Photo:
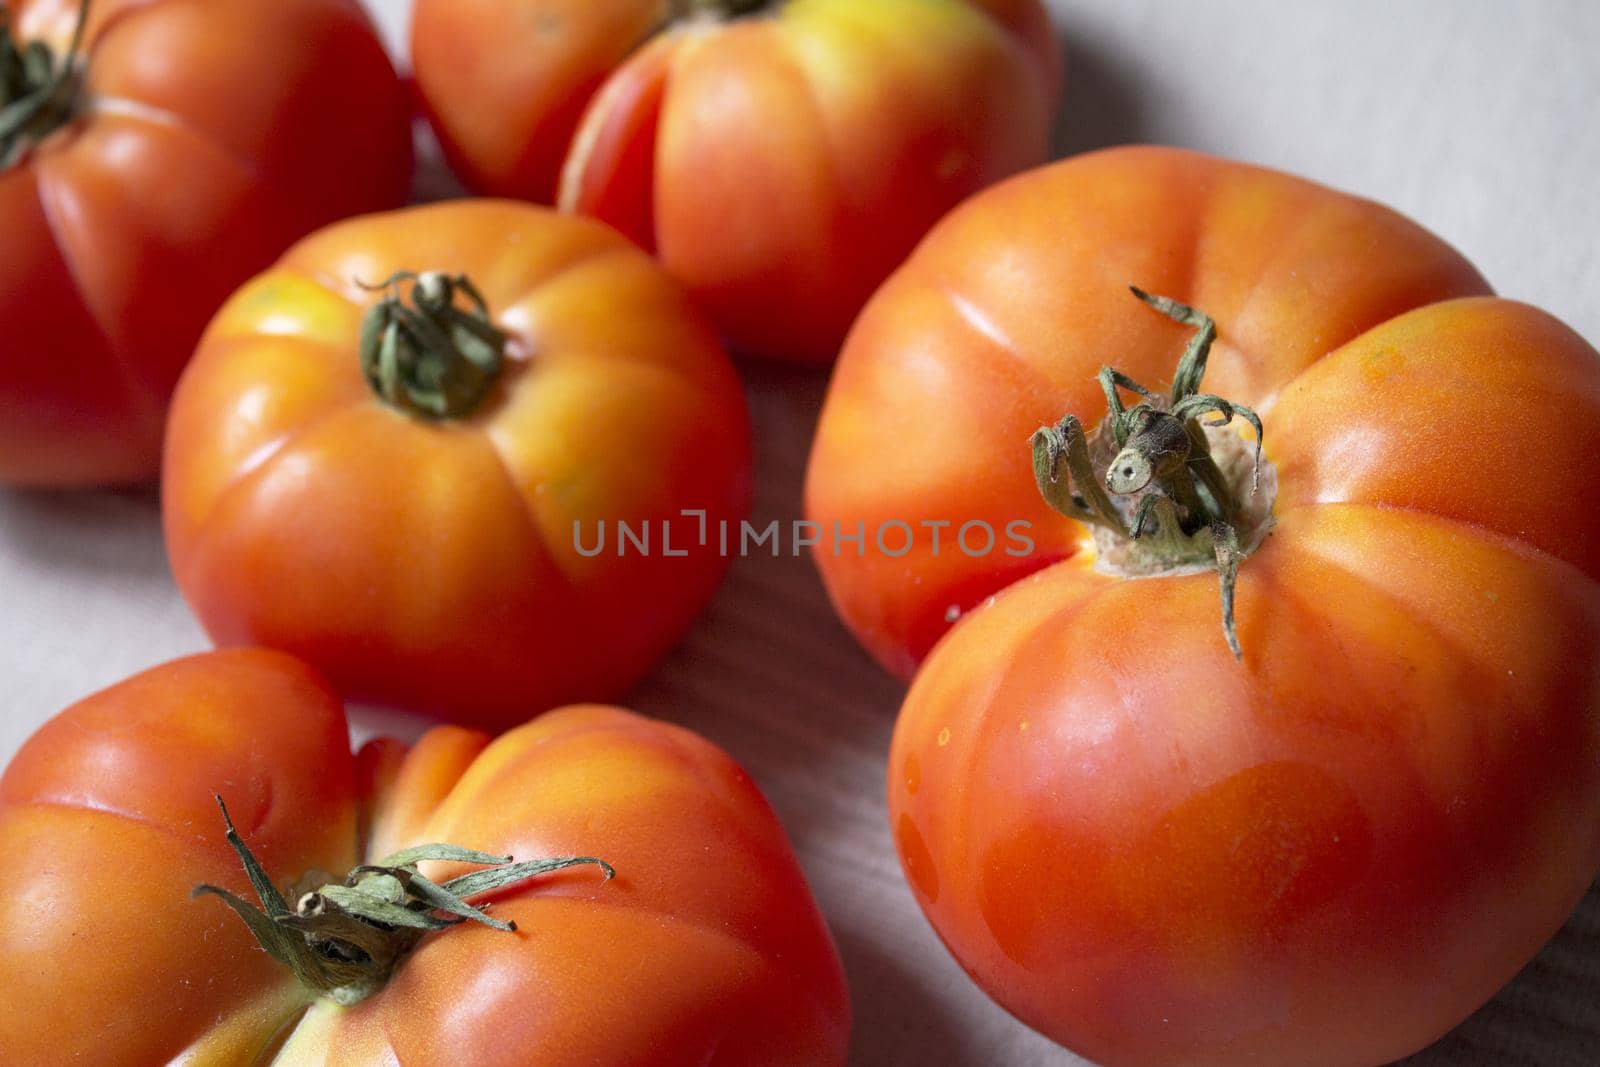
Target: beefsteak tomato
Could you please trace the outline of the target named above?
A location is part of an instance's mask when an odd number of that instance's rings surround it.
[[[556,704],[618,696],[662,655],[709,597],[726,564],[705,529],[742,516],[749,492],[749,425],[739,381],[713,334],[657,264],[602,224],[524,204],[466,201],[347,221],[306,239],[232,299],[209,328],[174,398],[164,474],[164,520],[177,584],[218,644],[260,644],[299,654],[354,696],[505,727]]]
[[[387,1064],[573,1065],[841,1064],[849,1015],[839,960],[780,825],[748,776],[722,752],[694,734],[610,707],[569,707],[496,739],[452,726],[431,730],[413,747],[379,739],[352,756],[339,699],[315,673],[287,655],[247,649],[210,653],[155,668],[87,699],[45,724],[0,777],[0,874],[12,888],[0,905],[0,972],[10,1003],[0,1020],[0,1057],[11,1067],[91,1062],[105,1067],[260,1063],[365,1067]],[[604,857],[616,874],[608,880],[596,864],[560,868],[473,898],[501,928],[476,920],[424,933],[383,984],[360,999],[316,996],[254,942],[250,929],[215,899],[188,899],[199,882],[241,897],[256,897],[234,848],[246,849],[280,882],[310,874],[288,899],[308,928],[333,905],[327,879],[401,849],[440,842],[528,859],[566,855]],[[435,862],[420,865],[437,886],[475,865]],[[243,840],[231,848],[212,794],[225,798]],[[336,938],[316,958],[348,964]]]
[[[207,321],[231,292],[301,236],[338,217],[396,206],[407,195],[412,161],[408,99],[371,24],[351,0],[44,0],[13,0],[0,8],[0,182],[0,335],[0,482],[32,486],[142,481],[156,476],[167,400]]]
[[[925,532],[909,555],[825,553],[818,559],[839,610],[880,659],[915,676],[890,754],[888,812],[916,899],[960,962],[1006,1008],[1050,1036],[1104,1065],[1377,1065],[1427,1045],[1492,996],[1562,924],[1600,867],[1600,545],[1572,505],[1600,493],[1600,356],[1576,334],[1534,307],[1495,298],[1471,266],[1435,237],[1383,207],[1280,174],[1167,148],[1098,152],[1022,176],[974,199],[940,225],[865,311],[838,366],[809,471],[809,515],[826,527],[931,522],[1029,523],[1034,551],[1022,558],[933,549]],[[1203,410],[1242,416],[1246,404],[1263,420],[1265,455],[1258,489],[1250,489],[1254,434],[1188,417],[1173,447],[1223,475],[1218,493],[1164,483],[1155,494],[1123,463],[1148,425]],[[1206,365],[1184,329],[1128,296],[1129,282],[1184,302],[1157,307],[1215,336]],[[1216,572],[1236,565],[1237,661],[1220,626]],[[1239,552],[1215,554],[1228,540],[1204,524],[1215,509],[1233,519]],[[1129,538],[1140,493],[1155,506],[1143,540]],[[1088,436],[1108,407],[1142,401]]]
[[[470,186],[487,193],[533,198],[604,218],[653,250],[711,314],[733,345],[752,354],[810,363],[829,362],[863,302],[939,216],[971,192],[1046,158],[1051,114],[1059,95],[1060,55],[1040,0],[716,0],[417,0],[411,37],[417,83],[448,157]]]

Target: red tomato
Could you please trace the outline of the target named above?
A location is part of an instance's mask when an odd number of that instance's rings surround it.
[[[836,373],[809,473],[809,516],[822,523],[1028,520],[1036,549],[1028,558],[931,551],[926,532],[906,557],[822,553],[819,561],[840,611],[881,659],[907,671],[926,655],[903,709],[890,756],[889,809],[903,864],[918,901],[961,964],[1005,1007],[1050,1036],[1104,1065],[1372,1065],[1404,1056],[1438,1037],[1492,996],[1560,926],[1600,867],[1600,546],[1573,518],[1572,502],[1600,494],[1600,356],[1571,331],[1533,307],[1493,298],[1475,270],[1441,242],[1387,209],[1280,174],[1169,149],[1117,149],[1035,171],[970,201],[932,234],[862,316]],[[1252,406],[1265,422],[1265,498],[1250,496],[1247,462],[1232,465],[1232,491],[1276,518],[1270,534],[1237,571],[1237,662],[1223,640],[1215,570],[1132,580],[1113,566],[1127,539],[1099,537],[1044,505],[1027,452],[1029,435],[1071,413],[1092,429],[1108,408],[1094,373],[1106,363],[1156,391],[1167,387],[1190,333],[1128,296],[1130,282],[1208,312],[1219,332],[1200,391]],[[1093,479],[1121,482],[1104,429],[1089,448]],[[1248,457],[1252,432],[1205,431],[1212,448]]]
[[[417,0],[411,38],[417,81],[446,153],[467,182],[480,191],[539,199],[602,217],[654,251],[707,309],[735,346],[755,354],[809,363],[829,362],[863,302],[938,217],[971,192],[1046,157],[1051,110],[1059,95],[1060,57],[1045,10],[1038,0],[674,0],[618,0]]]
[[[156,475],[167,399],[206,322],[230,292],[303,234],[335,218],[399,204],[409,186],[411,154],[408,102],[380,42],[358,3],[337,0],[98,0],[69,79],[56,84],[54,102],[18,135],[0,138],[0,332],[8,339],[0,363],[0,483],[73,484],[145,480]],[[53,50],[56,73],[64,71],[79,7],[77,0],[16,0],[8,5],[17,42],[44,41]],[[0,103],[17,103],[34,90],[29,83],[0,86]],[[0,52],[12,46],[0,30]]]
[[[716,747],[686,731],[609,707],[569,707],[496,739],[454,727],[434,729],[412,748],[379,740],[350,756],[345,719],[333,691],[305,666],[282,654],[237,649],[180,660],[129,679],[61,713],[24,746],[0,780],[0,876],[11,889],[0,903],[0,976],[9,1000],[0,1018],[0,1056],[9,1067],[92,1062],[102,1067],[265,1062],[353,1067],[383,1063],[506,1065],[821,1065],[843,1063],[849,1016],[840,963],[781,827],[749,777]],[[223,796],[246,845],[281,885],[310,872],[343,872],[404,847],[441,841],[516,857],[600,856],[615,868],[609,881],[591,864],[525,880],[494,893],[486,909],[515,933],[469,922],[425,935],[383,987],[350,1008],[311,994],[255,944],[247,927],[216,899],[188,899],[199,882],[255,897],[229,844],[212,793]],[[474,866],[433,863],[424,868],[438,882]]]
[[[296,653],[326,672],[347,694],[504,727],[559,703],[619,696],[667,650],[709,597],[728,561],[717,551],[717,523],[740,519],[746,507],[750,458],[746,409],[737,377],[713,335],[658,266],[603,225],[523,204],[465,201],[352,220],[310,237],[234,297],[211,325],[175,397],[164,474],[164,511],[169,550],[178,585],[219,644],[262,644]],[[462,358],[448,372],[467,374],[442,393],[380,395],[381,366],[363,367],[363,325],[380,305],[413,320],[419,289],[407,281],[377,293],[361,288],[404,270],[437,271],[468,277],[488,306],[478,325],[505,341],[501,367],[484,371]],[[468,291],[454,291],[457,318],[473,307]],[[428,395],[449,403],[448,413],[423,410]],[[622,524],[649,544],[623,540]]]

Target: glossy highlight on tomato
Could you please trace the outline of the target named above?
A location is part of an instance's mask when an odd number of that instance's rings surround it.
[[[973,191],[1046,158],[1052,110],[1060,94],[1062,58],[1040,0],[643,0],[417,0],[411,38],[418,86],[446,154],[466,182],[480,192],[537,199],[605,219],[657,254],[741,352],[803,363],[830,363],[852,319],[873,290],[943,213]]]
[[[695,530],[742,518],[749,496],[749,425],[740,384],[715,336],[657,264],[600,223],[510,201],[461,201],[347,221],[309,237],[232,298],[210,327],[176,395],[167,444],[163,502],[168,548],[179,587],[218,644],[261,644],[298,654],[329,675],[345,694],[501,728],[561,703],[619,697],[667,650],[709,598],[729,560]],[[456,353],[444,362],[455,384],[432,388],[430,355],[409,370],[386,363],[372,317],[375,306],[416,325],[407,301],[427,300],[425,278],[406,280],[403,271],[426,272],[454,298],[448,324],[466,317],[504,350],[492,370]],[[647,551],[619,544],[622,523],[654,534]],[[601,528],[610,531],[603,551],[594,551]]]
[[[168,663],[88,698],[44,725],[0,776],[0,876],[10,888],[0,905],[0,974],[10,1005],[0,1018],[0,1053],[9,1067],[92,1062],[104,1067],[265,1062],[336,1067],[464,1062],[488,1066],[626,1064],[648,1067],[841,1064],[848,1036],[848,1009],[839,960],[780,825],[749,777],[720,750],[687,731],[610,707],[569,707],[496,739],[455,727],[434,728],[412,747],[381,739],[350,755],[345,717],[328,683],[290,656],[258,650],[227,650]],[[213,793],[222,794],[247,845],[284,884],[318,870],[337,875],[402,847],[444,841],[522,858],[598,854],[612,862],[614,879],[582,866],[535,878],[478,901],[515,933],[469,923],[428,933],[383,988],[351,1008],[311,997],[215,898],[189,899],[197,883],[213,882],[245,897],[253,892],[223,834]],[[441,882],[465,867],[433,862],[424,868]]]
[[[808,482],[808,517],[821,523],[935,518],[1029,519],[1040,550],[1028,565],[961,554],[818,558],[836,606],[884,663],[915,677],[893,737],[888,810],[904,867],[918,901],[956,958],[1000,1004],[1059,1042],[1107,1067],[1263,1062],[1352,1067],[1389,1062],[1434,1041],[1492,996],[1561,925],[1600,869],[1600,550],[1570,504],[1600,491],[1600,356],[1574,332],[1532,306],[1495,298],[1476,271],[1448,246],[1390,210],[1289,176],[1172,149],[1130,148],[1096,153],[1026,174],[970,201],[939,226],[871,303],[850,338],[824,412]],[[1236,662],[1220,632],[1216,573],[1132,578],[1110,572],[1088,529],[1045,506],[1028,459],[1029,435],[1070,413],[1092,428],[1107,410],[1096,373],[1107,364],[1159,392],[1169,381],[1190,333],[1130,298],[1129,283],[1204,310],[1219,331],[1203,388],[1261,413],[1274,527],[1238,570]],[[1548,447],[1560,449],[1560,479],[1537,471]]]
[[[409,188],[412,161],[409,102],[375,30],[354,0],[95,0],[74,51],[81,0],[14,0],[0,7],[0,22],[19,49],[42,43],[51,49],[54,75],[34,86],[21,79],[0,87],[0,104],[31,107],[34,119],[0,137],[0,331],[7,339],[0,354],[0,484],[73,485],[145,481],[156,476],[167,400],[206,323],[230,293],[302,235],[339,217],[398,206]]]

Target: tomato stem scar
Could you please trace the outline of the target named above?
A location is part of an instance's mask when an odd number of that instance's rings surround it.
[[[35,147],[75,118],[80,108],[80,92],[85,64],[82,48],[92,0],[81,0],[71,43],[59,62],[47,42],[35,40],[22,47],[14,36],[9,5],[0,1],[0,174],[23,161]]]
[[[593,857],[565,857],[514,863],[512,857],[489,854],[447,844],[426,844],[402,850],[374,864],[356,866],[341,883],[325,875],[308,875],[292,908],[235,828],[221,797],[216,796],[229,840],[259,900],[259,907],[221,887],[202,883],[193,890],[192,897],[217,896],[242,919],[265,951],[292,970],[304,988],[346,1006],[359,1002],[383,987],[404,955],[429,932],[471,921],[503,932],[515,932],[516,924],[500,921],[466,900],[548,873],[580,865],[599,866],[606,881],[616,875],[610,864]],[[438,884],[421,874],[417,865],[429,860],[474,864],[484,868]]]
[[[364,375],[372,389],[387,405],[418,417],[435,421],[467,417],[490,391],[504,368],[508,335],[494,324],[483,296],[465,275],[401,271],[373,287],[360,283],[364,289],[386,293],[367,313],[362,324],[359,352]],[[467,307],[457,307],[457,296],[464,297]]]
[[[1177,366],[1169,396],[1159,396],[1111,366],[1098,373],[1109,413],[1091,435],[1073,414],[1035,432],[1031,441],[1034,474],[1041,494],[1054,510],[1093,528],[1105,562],[1118,573],[1142,575],[1189,573],[1200,563],[1219,574],[1224,637],[1236,660],[1242,658],[1233,615],[1238,566],[1259,545],[1271,526],[1271,499],[1260,499],[1263,427],[1260,417],[1248,407],[1199,390],[1217,334],[1216,322],[1199,310],[1130,285],[1134,297],[1175,321],[1196,328]],[[1237,416],[1251,425],[1255,438],[1249,485],[1244,487],[1237,438],[1209,435],[1206,429],[1229,425]],[[1123,406],[1124,390],[1142,398],[1132,408]],[[1227,470],[1217,459],[1218,447],[1228,450]]]

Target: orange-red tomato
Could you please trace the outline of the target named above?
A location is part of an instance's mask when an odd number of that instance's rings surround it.
[[[619,696],[669,647],[710,595],[727,562],[716,550],[716,523],[742,517],[748,493],[749,450],[746,408],[736,375],[714,336],[659,266],[603,225],[519,203],[466,201],[352,220],[311,236],[232,298],[210,327],[174,399],[164,473],[164,514],[171,560],[180,587],[218,644],[264,644],[298,654],[328,674],[348,694],[504,727],[559,703]],[[492,324],[508,336],[503,369],[471,411],[438,421],[390,406],[368,383],[359,354],[364,316],[384,294],[362,289],[404,269],[466,275],[483,295]]]
[[[888,805],[903,864],[918,901],[962,965],[1006,1008],[1055,1039],[1104,1065],[1380,1064],[1425,1046],[1493,995],[1561,924],[1600,867],[1600,547],[1571,509],[1600,492],[1600,362],[1582,338],[1537,309],[1493,297],[1473,268],[1436,238],[1384,208],[1285,175],[1169,149],[1121,149],[1038,170],[975,198],[941,225],[875,299],[851,336],[827,403],[809,477],[809,516],[825,525],[935,520],[1031,523],[1032,556],[933,554],[925,534],[909,556],[822,554],[819,561],[840,611],[879,658],[908,674],[924,658],[895,730]],[[1277,527],[1238,572],[1238,663],[1222,640],[1215,573],[1130,580],[1107,572],[1086,528],[1043,505],[1028,458],[1029,434],[1071,412],[1092,428],[1107,409],[1095,372],[1106,363],[1155,388],[1169,381],[1188,333],[1127,296],[1129,282],[1209,312],[1220,330],[1203,389],[1252,406],[1263,416]]]
[[[411,39],[417,82],[445,151],[458,172],[478,191],[546,200],[606,219],[652,250],[707,309],[734,345],[753,354],[811,363],[831,361],[852,319],[870,294],[941,214],[982,186],[1045,159],[1051,111],[1059,94],[1060,56],[1040,0],[618,0],[417,0]]]
[[[0,136],[0,335],[0,483],[74,484],[144,480],[157,474],[164,412],[173,386],[207,321],[231,292],[300,236],[338,217],[398,205],[407,193],[412,159],[407,96],[362,8],[350,0],[99,0],[92,5],[76,79],[61,88],[59,123],[42,114],[33,133],[10,144]],[[14,0],[8,5],[17,42],[47,41],[62,70],[77,20],[79,0]],[[22,100],[24,86],[0,87],[0,101]]]
[[[376,740],[351,757],[344,714],[327,683],[288,655],[238,649],[181,660],[139,675],[65,710],[25,745],[0,780],[0,876],[10,888],[0,903],[0,975],[9,1003],[0,1017],[0,1058],[10,1067],[86,1062],[104,1065],[285,1063],[361,1067],[381,1064],[580,1065],[790,1064],[796,1067],[842,1063],[849,1024],[841,966],[784,833],[750,778],[719,749],[689,732],[609,707],[569,707],[496,739],[451,726],[432,730],[411,748]],[[467,923],[428,935],[400,964],[389,984],[352,1008],[310,996],[220,902],[188,897],[202,881],[254,896],[223,831],[213,792],[223,796],[244,840],[281,884],[314,870],[338,874],[402,847],[442,841],[522,858],[599,855],[616,868],[608,882],[592,867],[573,867],[498,891],[488,910],[518,930],[514,934]],[[428,873],[439,881],[456,872],[438,863]]]

